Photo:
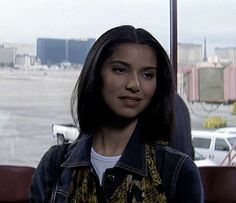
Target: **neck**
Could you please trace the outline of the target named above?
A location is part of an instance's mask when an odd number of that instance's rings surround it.
[[[116,156],[121,155],[129,140],[137,124],[137,120],[134,120],[126,125],[122,125],[122,127],[107,126],[103,126],[101,129],[96,132],[93,142],[93,147],[96,152],[105,156]]]

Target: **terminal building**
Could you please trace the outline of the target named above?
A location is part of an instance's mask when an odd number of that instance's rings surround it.
[[[83,64],[85,60],[85,58],[89,50],[94,43],[95,39],[80,40],[70,39],[69,40],[63,39],[40,38],[39,38],[37,40],[37,57],[40,61],[42,65],[48,65],[48,66],[57,64],[57,65],[62,63],[67,62],[74,64]]]

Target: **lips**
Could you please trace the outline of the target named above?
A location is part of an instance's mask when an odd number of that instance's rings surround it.
[[[135,107],[140,103],[141,99],[142,98],[130,96],[122,96],[120,97],[119,97],[125,106],[130,107]]]

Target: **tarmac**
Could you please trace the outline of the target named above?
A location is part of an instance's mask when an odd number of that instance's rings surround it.
[[[24,71],[4,69],[0,71],[0,140],[0,165],[20,165],[36,167],[44,153],[52,146],[56,144],[56,139],[52,134],[52,123],[61,123],[65,124],[72,123],[72,119],[70,113],[70,99],[72,91],[79,74],[79,70],[37,71]],[[208,116],[220,116],[227,120],[228,126],[236,126],[236,116],[231,115],[232,109],[232,105],[215,105],[186,102],[191,116],[192,129],[203,129],[203,123]]]

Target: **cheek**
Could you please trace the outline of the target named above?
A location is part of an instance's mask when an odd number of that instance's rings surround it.
[[[116,83],[113,82],[115,81],[110,78],[112,77],[106,77],[108,78],[104,78],[101,90],[102,94],[103,97],[106,102],[110,100],[115,96],[113,95],[117,92],[117,88],[118,88]]]
[[[112,91],[114,87],[113,88],[114,85],[109,77],[105,77],[107,78],[104,78],[103,82],[102,89],[104,93]]]
[[[119,91],[123,86],[124,85],[122,80],[121,78],[113,77],[110,75],[106,77],[104,77],[103,82],[103,89],[111,93]]]
[[[146,97],[151,99],[153,96],[155,92],[157,87],[156,83],[152,83],[148,84],[145,84],[145,86],[143,86],[143,91],[146,96]]]

